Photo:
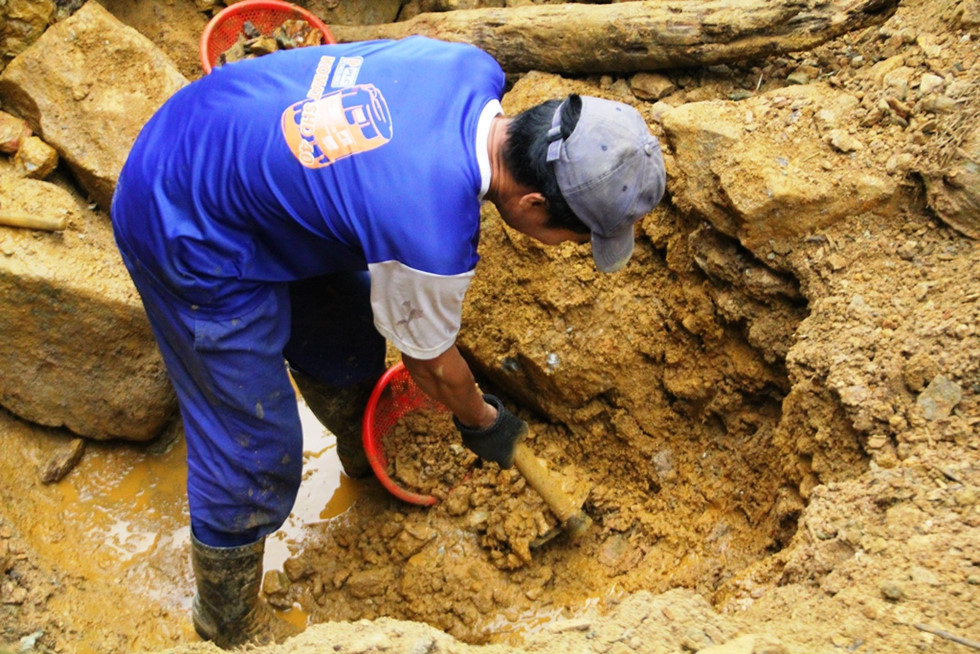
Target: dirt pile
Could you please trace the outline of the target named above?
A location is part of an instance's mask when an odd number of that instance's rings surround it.
[[[598,276],[581,248],[544,249],[507,231],[488,214],[463,344],[479,363],[486,387],[498,390],[532,423],[531,447],[557,472],[590,487],[586,507],[596,524],[582,542],[541,538],[555,525],[517,475],[484,465],[432,508],[412,507],[368,484],[349,512],[310,526],[281,571],[267,577],[266,593],[280,607],[301,607],[311,624],[299,639],[268,652],[512,652],[958,652],[980,638],[980,248],[959,222],[942,222],[927,202],[937,194],[962,189],[962,177],[941,175],[968,146],[980,100],[980,8],[975,0],[906,0],[888,22],[802,53],[738,65],[669,71],[660,101],[637,102],[665,144],[673,189],[692,182],[662,124],[664,113],[692,102],[725,100],[724,110],[745,117],[741,129],[773,147],[758,156],[821,175],[847,164],[893,180],[890,205],[855,211],[793,238],[791,246],[739,238],[738,228],[687,210],[672,198],[642,224],[636,260],[616,280]],[[14,500],[0,514],[0,614],[6,630],[0,640],[24,651],[131,650],[212,651],[181,629],[187,612],[164,602],[101,624],[82,624],[67,611],[70,561],[44,561],[21,535],[29,518]],[[201,19],[192,3],[107,3],[105,7],[185,59]],[[508,111],[558,89],[632,98],[629,80],[610,76],[574,80],[528,75],[508,97]],[[853,96],[854,105],[832,120],[806,101],[829,88]],[[109,606],[120,598],[109,579],[91,579],[82,596]],[[801,163],[794,142],[818,123],[824,149]],[[737,216],[748,179],[718,202],[718,215]]]

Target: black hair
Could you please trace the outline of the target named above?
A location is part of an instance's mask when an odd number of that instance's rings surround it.
[[[589,229],[573,212],[562,195],[554,171],[554,165],[547,161],[549,143],[548,135],[555,112],[562,101],[550,100],[517,114],[509,124],[507,141],[503,155],[504,163],[517,182],[537,190],[546,198],[549,214],[548,227],[569,229],[577,233],[590,233]],[[581,113],[582,101],[578,94],[570,94],[563,107],[561,114],[561,133],[563,139],[569,137],[577,124]]]

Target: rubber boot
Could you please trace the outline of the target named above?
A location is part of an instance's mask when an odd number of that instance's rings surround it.
[[[338,456],[345,472],[349,477],[357,479],[372,475],[372,469],[363,447],[362,426],[365,407],[377,381],[373,380],[357,383],[347,387],[338,387],[325,384],[297,370],[290,368],[290,372],[305,401],[318,421],[336,437]]]
[[[262,566],[265,538],[251,544],[235,547],[211,547],[200,542],[192,535],[192,564],[197,586],[192,610],[193,622],[198,635],[224,649],[230,649],[246,644],[266,645],[283,642],[286,638],[301,633],[301,629],[277,617],[272,609],[259,595],[262,578]]]

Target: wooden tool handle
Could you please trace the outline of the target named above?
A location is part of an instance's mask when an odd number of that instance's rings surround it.
[[[48,231],[63,231],[66,227],[66,219],[64,216],[56,217],[35,214],[16,210],[7,209],[5,210],[0,210],[0,225]]]
[[[528,447],[523,442],[516,445],[514,464],[534,490],[539,493],[553,513],[559,518],[565,530],[574,541],[584,534],[591,524],[591,520],[580,507],[575,506],[571,498],[560,486],[547,470],[537,459]]]

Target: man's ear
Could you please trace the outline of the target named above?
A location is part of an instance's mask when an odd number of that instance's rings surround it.
[[[519,203],[520,210],[543,209],[547,207],[547,199],[539,192],[531,192],[521,196]]]

